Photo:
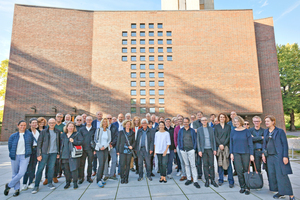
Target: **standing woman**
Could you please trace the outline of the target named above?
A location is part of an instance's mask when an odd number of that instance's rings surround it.
[[[96,131],[94,136],[95,148],[95,149],[99,164],[98,168],[97,177],[97,185],[102,188],[103,188],[106,183],[103,179],[102,180],[105,164],[105,163],[108,157],[108,152],[110,149],[111,136],[111,132],[109,128],[109,122],[107,118],[103,118],[100,124],[100,126]]]
[[[284,198],[284,195],[289,195],[291,200],[295,199],[292,188],[291,183],[289,179],[288,174],[292,174],[292,171],[289,160],[288,151],[289,151],[286,134],[283,130],[275,126],[276,124],[276,120],[274,116],[270,115],[265,117],[265,124],[267,128],[264,132],[263,151],[262,158],[264,163],[267,163],[268,173],[269,187],[270,191],[279,192],[272,197],[276,199]]]
[[[133,118],[133,120],[134,130],[133,130],[135,133],[135,141],[137,137],[138,130],[142,128],[141,126],[141,122],[140,118],[136,116],[136,117]],[[131,164],[131,168],[133,168],[133,161],[134,161],[136,168],[136,174],[139,174],[139,171],[138,158],[132,158]],[[134,152],[137,153],[137,151]]]
[[[83,139],[82,135],[78,133],[74,122],[68,122],[64,128],[64,132],[61,136],[61,158],[63,166],[65,176],[66,180],[66,184],[63,189],[67,189],[70,187],[71,179],[73,179],[73,185],[74,189],[78,189],[78,171],[80,163],[80,158],[72,158],[72,154],[73,146],[77,146],[82,144],[83,140]]]
[[[244,193],[247,195],[251,194],[250,193],[250,188],[247,187],[245,182],[244,173],[248,171],[249,165],[250,160],[254,162],[253,149],[253,145],[252,136],[249,130],[243,127],[244,123],[243,117],[237,116],[233,119],[234,124],[236,128],[233,130],[231,130],[230,141],[230,152],[231,158],[234,163],[235,169],[237,172],[239,183],[241,188],[240,193]]]
[[[37,128],[39,132],[40,132],[47,127],[47,121],[44,117],[40,117],[37,119],[38,123],[38,127]]]
[[[133,125],[131,121],[127,120],[125,120],[122,124],[123,127],[125,127],[123,130],[119,131],[119,134],[116,147],[117,153],[119,155],[120,159],[119,164],[120,162],[120,170],[121,184],[128,183],[128,180],[130,165],[132,154],[131,150],[134,148],[135,142],[135,134],[132,129]]]
[[[158,157],[158,164],[161,177],[160,178],[159,182],[163,182],[165,183],[167,182],[166,177],[167,170],[168,156],[169,152],[170,154],[169,147],[171,144],[170,136],[169,132],[165,131],[165,122],[161,121],[159,123],[159,131],[156,132],[155,135],[154,145],[155,153]]]
[[[18,127],[19,131],[11,135],[8,142],[9,156],[11,160],[12,174],[12,178],[11,182],[6,184],[5,187],[4,194],[6,197],[9,193],[9,190],[14,187],[15,191],[16,192],[12,195],[16,197],[20,194],[20,180],[24,175],[26,173],[30,158],[30,157],[32,153],[33,137],[31,133],[27,130],[26,129],[26,123],[23,119],[18,123]]]

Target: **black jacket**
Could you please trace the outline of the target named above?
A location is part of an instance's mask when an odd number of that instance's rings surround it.
[[[50,141],[50,136],[49,127],[46,127],[48,128],[42,130],[40,133],[37,144],[37,157],[41,156],[43,154],[48,154],[50,149],[50,145],[49,147]],[[60,150],[60,135],[61,135],[59,130],[54,128],[54,132],[55,132],[57,137],[56,142],[58,153],[56,154],[59,154]]]
[[[86,126],[85,126],[81,128],[80,127],[79,134],[81,134],[81,135],[83,139],[82,145],[83,149],[84,150],[88,151],[89,150],[93,150],[91,144],[91,143],[93,140],[93,139],[96,129],[93,127],[92,126],[89,132],[86,128]]]
[[[169,147],[170,150],[174,150],[176,147],[175,148],[174,137],[174,128],[172,127],[170,127],[169,131],[165,126],[165,130],[169,132],[170,136],[171,144]]]
[[[146,133],[147,137],[147,141],[146,148],[148,153],[150,154],[150,151],[153,151],[154,147],[154,143],[153,136],[151,129],[150,129],[147,127]],[[136,141],[135,144],[135,150],[136,150],[138,155],[139,155],[142,135],[143,135],[143,131],[144,129],[142,128],[138,130],[137,135]]]
[[[229,147],[230,143],[230,138],[231,126],[227,124],[224,125],[224,130],[220,124],[219,124],[214,127],[214,133],[216,141],[216,143],[217,147],[222,144],[222,145],[227,146]]]
[[[118,135],[119,131],[118,133],[118,128],[114,125],[112,123],[110,128],[111,134],[111,145],[114,147],[116,147],[117,143]]]
[[[82,127],[86,127],[81,124],[80,126],[77,125],[75,126],[77,130],[78,133],[79,131]]]
[[[256,136],[256,131],[254,127],[252,128],[249,129],[249,130],[251,134],[253,137],[252,136],[253,145],[254,149],[258,149],[256,148],[256,144],[258,144],[258,143],[262,145],[263,143],[263,138],[262,138],[264,135],[264,130],[266,129],[260,128],[259,131],[259,136]]]
[[[124,147],[125,143],[128,147],[129,144],[128,144],[124,134],[126,133],[123,131],[119,131],[117,140],[116,151],[118,153],[123,154],[124,150]],[[133,148],[134,150],[135,144],[135,134],[132,130],[131,128],[130,131],[129,136],[127,136],[130,143],[130,144]]]
[[[204,152],[205,140],[204,130],[203,129],[204,127],[202,126],[197,129],[197,148],[198,152],[202,152],[202,153]],[[216,151],[216,144],[214,134],[214,130],[213,128],[208,126],[207,128],[209,133],[210,140],[211,146],[213,151]]]

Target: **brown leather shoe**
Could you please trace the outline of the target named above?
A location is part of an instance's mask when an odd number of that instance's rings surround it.
[[[193,182],[193,177],[191,177],[191,181]]]
[[[178,169],[178,166],[176,166],[175,169]]]
[[[96,172],[95,172],[91,175],[94,176],[96,175]]]
[[[58,183],[58,179],[57,178],[53,178],[53,182],[56,183]]]
[[[47,185],[48,183],[48,179],[45,179],[45,182],[44,180],[43,185]]]
[[[187,177],[186,176],[182,176],[180,180],[181,181],[187,180]]]

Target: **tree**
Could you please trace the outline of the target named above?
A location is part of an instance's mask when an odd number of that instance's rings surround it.
[[[300,51],[299,47],[297,43],[291,45],[290,44],[284,45],[277,45],[277,51],[279,70],[281,87],[282,91],[282,97],[283,101],[284,113],[290,115],[290,131],[296,131],[295,124],[295,113],[300,113]]]
[[[6,89],[7,73],[9,60],[8,59],[1,61],[0,74],[0,101],[3,102],[5,98]],[[2,123],[3,115],[3,106],[1,106],[0,109],[0,120]]]

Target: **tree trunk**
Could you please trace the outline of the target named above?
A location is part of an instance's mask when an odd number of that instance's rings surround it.
[[[294,111],[292,108],[290,115],[290,131],[296,131],[296,128],[294,122],[295,124],[295,120]]]

